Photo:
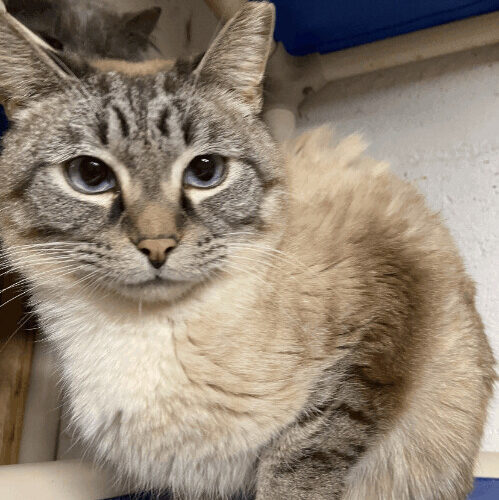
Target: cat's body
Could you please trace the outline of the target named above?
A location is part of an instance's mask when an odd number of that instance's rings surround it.
[[[85,442],[95,447],[101,460],[110,460],[144,486],[163,483],[197,492],[210,485],[216,492],[232,492],[253,482],[261,449],[286,426],[300,438],[276,443],[283,456],[275,456],[273,447],[260,465],[264,482],[283,481],[278,493],[258,498],[329,498],[330,484],[323,478],[322,495],[312,496],[317,473],[313,468],[305,476],[293,468],[305,458],[319,469],[336,460],[339,467],[358,461],[348,476],[349,499],[458,499],[470,488],[472,458],[478,450],[484,408],[491,384],[490,358],[479,319],[472,305],[474,292],[448,234],[436,216],[430,215],[415,190],[360,154],[363,148],[354,137],[333,147],[329,131],[322,129],[307,134],[290,147],[289,174],[294,188],[287,231],[276,248],[285,257],[263,258],[260,252],[249,252],[251,275],[244,273],[213,283],[182,302],[182,308],[131,304],[110,298],[105,291],[88,298],[51,288],[40,289],[40,311],[47,332],[61,350],[64,379],[68,381],[73,411]],[[468,420],[476,411],[477,425],[470,428]],[[327,424],[318,437],[313,434],[326,420]],[[303,449],[309,450],[309,457],[301,457]]]
[[[185,498],[224,498],[241,490],[255,491],[257,500],[292,499],[365,500],[464,499],[472,484],[472,474],[494,378],[493,359],[474,305],[474,290],[447,231],[412,187],[396,179],[384,166],[365,157],[360,139],[352,137],[335,144],[328,129],[312,131],[278,151],[257,116],[263,64],[269,49],[272,9],[262,3],[249,5],[228,25],[196,68],[182,62],[166,74],[96,73],[81,77],[82,85],[59,74],[35,89],[40,97],[28,106],[12,83],[23,75],[27,64],[9,68],[8,79],[0,82],[0,93],[20,102],[16,125],[8,135],[0,165],[0,222],[10,261],[32,282],[33,298],[43,329],[57,351],[75,427],[101,462],[111,463],[121,476],[140,488],[171,488]],[[106,161],[118,176],[120,189],[91,194],[74,172],[73,156],[91,155]],[[209,189],[200,176],[192,185],[192,164],[198,157],[216,164],[227,157],[225,174]],[[40,133],[40,127],[55,103],[62,113]],[[163,263],[155,258],[158,241],[166,248]]]
[[[118,14],[105,7],[102,2],[98,2],[94,0],[7,0],[6,5],[8,11],[28,28],[40,36],[56,49],[80,54],[90,58],[115,58],[135,61],[143,58],[149,49],[153,46],[150,37],[161,12],[160,8],[147,9],[141,12]]]

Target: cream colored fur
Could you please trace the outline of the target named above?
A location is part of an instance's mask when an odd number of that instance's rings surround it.
[[[97,59],[90,61],[90,65],[101,71],[115,71],[133,76],[138,76],[151,74],[155,74],[160,71],[168,71],[173,67],[174,61],[170,60],[158,59],[136,62],[131,62],[115,59]]]

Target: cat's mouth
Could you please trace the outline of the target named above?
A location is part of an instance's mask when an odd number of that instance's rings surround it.
[[[123,286],[130,289],[138,289],[136,290],[144,289],[150,287],[165,287],[179,285],[185,282],[182,280],[175,280],[170,278],[166,278],[159,275],[157,275],[153,278],[149,278],[142,281],[131,283],[124,283]]]
[[[170,301],[175,300],[184,295],[197,284],[193,281],[177,279],[173,279],[170,277],[163,277],[157,274],[157,276],[140,281],[117,284],[113,287],[118,294],[133,300],[143,300],[147,302],[165,301]]]

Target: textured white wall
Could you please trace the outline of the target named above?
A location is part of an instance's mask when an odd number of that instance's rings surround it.
[[[298,126],[302,129],[327,122],[333,123],[340,136],[360,131],[371,144],[370,153],[376,158],[389,160],[394,171],[399,175],[417,184],[433,209],[441,212],[452,232],[463,255],[468,270],[477,283],[478,307],[497,358],[499,355],[499,66],[499,45],[404,66],[331,83],[304,104]],[[489,451],[499,451],[499,397],[495,398],[490,411],[488,424],[482,448]]]

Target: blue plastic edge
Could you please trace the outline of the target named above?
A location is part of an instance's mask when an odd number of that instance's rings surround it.
[[[282,42],[290,54],[299,56],[315,52],[326,53],[351,47],[438,25],[444,24],[466,18],[499,10],[499,0],[479,0],[452,9],[438,10],[439,2],[435,0],[436,12],[400,22],[397,18],[397,9],[387,9],[385,24],[374,23],[368,27],[367,20],[371,9],[373,19],[379,17],[379,7],[371,0],[366,0],[358,20],[352,21],[355,17],[355,12],[349,9],[349,3],[342,0],[310,0],[306,2],[298,0],[273,0],[277,10],[275,39]],[[344,29],[358,29],[361,24],[365,29],[362,33],[331,38],[334,35],[327,31],[323,16],[336,16],[335,19],[343,17],[349,19],[349,24],[344,24]],[[318,14],[322,3],[324,15],[320,18]]]

